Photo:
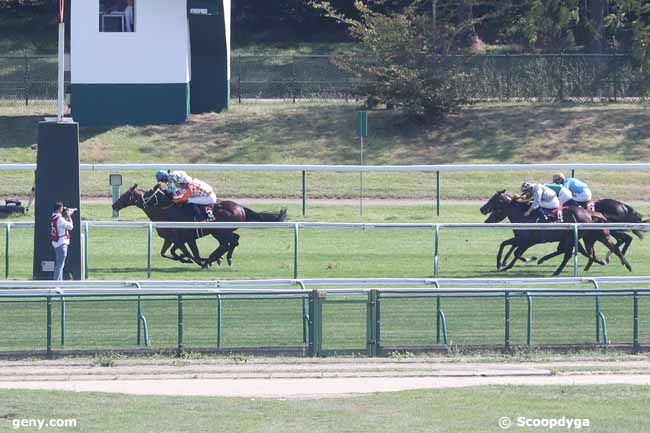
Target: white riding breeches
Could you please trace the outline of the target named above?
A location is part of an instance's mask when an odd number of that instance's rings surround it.
[[[196,204],[201,205],[211,205],[216,203],[216,196],[213,192],[209,196],[205,196],[191,197],[188,201],[188,203]]]
[[[592,197],[592,194],[589,188],[584,188],[583,192],[579,193],[575,193],[573,194],[573,198],[576,202],[580,202],[580,203],[589,201]]]
[[[568,189],[564,188],[560,189],[560,190],[558,194],[558,198],[561,205],[563,205],[568,201],[574,198],[572,194]]]
[[[552,199],[547,201],[540,201],[539,206],[540,207],[546,209],[555,209],[560,207],[560,201],[557,196]]]

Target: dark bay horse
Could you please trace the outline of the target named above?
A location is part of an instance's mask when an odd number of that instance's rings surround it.
[[[214,262],[220,263],[221,258],[226,251],[228,263],[232,265],[232,253],[238,244],[239,235],[235,234],[233,229],[159,229],[158,233],[165,241],[161,250],[161,256],[168,257],[163,254],[172,245],[187,254],[194,261],[204,267]],[[174,205],[171,197],[157,186],[146,192],[134,185],[116,201],[112,208],[117,210],[134,205],[143,210],[152,221],[186,221],[193,222],[195,213],[192,205]],[[226,222],[265,221],[286,221],[286,209],[281,209],[279,213],[267,212],[256,212],[231,201],[221,201],[214,205],[213,210],[215,221]],[[219,247],[213,251],[207,259],[202,259],[196,246],[196,239],[210,234],[219,241]],[[192,253],[183,248],[186,242],[190,248]],[[162,235],[160,230],[164,230]]]
[[[187,263],[194,262],[203,267],[205,266],[205,259],[201,259],[196,241],[182,242],[173,229],[156,228],[157,233],[164,241],[160,253],[162,257]],[[113,203],[112,208],[118,211],[130,206],[136,206],[144,212],[151,221],[168,221],[166,215],[161,210],[147,204],[143,198],[146,191],[137,188],[137,184],[130,188]],[[165,253],[173,246],[169,256]],[[183,254],[181,255],[176,254],[179,249]],[[187,251],[186,242],[191,251]]]
[[[600,212],[606,217],[608,222],[617,223],[645,223],[650,222],[650,220],[644,220],[642,215],[630,206],[622,202],[612,199],[602,199],[594,202],[594,207],[596,211]],[[625,255],[632,242],[633,238],[624,231],[618,230],[611,230],[611,234],[617,241],[617,247],[623,245],[621,254]],[[643,233],[638,230],[631,230],[639,239],[643,240]],[[608,263],[611,251],[607,253],[606,260]]]
[[[532,246],[541,243],[558,242],[557,251],[539,259],[538,264],[558,255],[565,254],[562,262],[553,275],[559,275],[570,258],[573,251],[574,244],[573,233],[567,230],[549,231],[525,229],[521,230],[514,230],[514,242],[516,246],[513,260],[500,270],[509,270],[517,260],[522,260],[524,252]],[[529,204],[517,202],[503,190],[495,193],[481,209],[482,214],[490,214],[486,220],[487,223],[495,223],[507,218],[513,223],[534,223],[537,217],[524,215],[529,208]],[[622,263],[630,270],[632,269],[616,245],[609,240],[609,234],[607,230],[584,230],[579,232],[579,238],[583,238],[589,260],[585,270],[589,269],[595,260],[593,244],[597,241],[603,243],[620,258]],[[594,222],[589,211],[579,207],[571,206],[564,209],[564,222],[587,223]]]

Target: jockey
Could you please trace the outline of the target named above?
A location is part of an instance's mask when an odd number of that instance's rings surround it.
[[[573,195],[569,189],[560,184],[552,183],[548,183],[543,185],[551,189],[555,192],[558,197],[561,206],[563,206],[568,202],[573,199]]]
[[[574,203],[584,208],[591,199],[592,198],[592,194],[586,183],[583,182],[576,178],[567,178],[561,173],[553,175],[553,183],[562,185],[570,191],[572,195],[572,199],[573,203],[568,202],[569,205]]]
[[[536,183],[522,182],[521,191],[531,197],[532,201],[529,209],[525,212],[524,216],[529,216],[534,210],[538,216],[537,221],[546,221],[548,220],[546,215],[552,210],[560,208],[560,202],[555,192],[551,189],[542,184]],[[558,213],[558,220],[561,220],[561,214]]]
[[[178,179],[188,175],[183,171],[178,170],[173,171],[167,170],[158,170],[155,175],[158,182],[165,183],[168,185],[166,191],[170,193],[175,194],[177,190]]]
[[[207,221],[211,222],[215,220],[212,210],[212,206],[216,203],[216,196],[211,186],[201,180],[192,178],[184,172],[172,172],[171,176],[178,175],[173,181],[179,188],[173,200],[176,204],[188,203],[202,206],[207,216]]]

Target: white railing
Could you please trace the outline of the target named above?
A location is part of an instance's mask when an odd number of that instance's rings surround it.
[[[169,169],[199,171],[265,171],[288,172],[302,172],[302,215],[306,214],[307,191],[306,186],[306,172],[368,173],[436,173],[435,191],[436,215],[440,215],[441,187],[440,176],[441,172],[486,171],[548,171],[555,170],[570,171],[573,177],[575,170],[646,171],[650,171],[650,163],[551,163],[529,164],[474,164],[442,165],[297,165],[275,164],[189,164],[167,163],[146,163],[142,164],[80,164],[80,171],[116,171]],[[36,164],[0,164],[0,171],[36,170]],[[359,202],[360,212],[363,213],[363,199],[364,195],[363,182],[359,183]]]
[[[554,288],[582,285],[590,285],[597,291],[607,285],[633,285],[650,284],[650,276],[616,276],[608,277],[506,278],[314,278],[290,279],[221,280],[94,280],[74,281],[0,280],[0,296],[19,293],[25,290],[47,290],[43,293],[55,295],[79,293],[96,290],[103,294],[125,293],[136,294],[146,290],[154,290],[158,293],[181,290],[191,293],[196,292],[202,293],[207,290],[228,290],[233,293],[244,293],[248,290],[264,289],[270,292],[279,291],[283,293],[290,289],[298,288],[302,290],[321,289],[328,291],[347,291],[351,289],[362,290],[377,288],[408,291],[455,290],[466,288],[473,290],[485,289],[489,291],[493,289],[506,290],[522,290],[531,291],[538,290],[527,286],[543,286],[543,290]]]
[[[401,172],[449,172],[472,171],[510,171],[585,170],[638,171],[650,171],[650,163],[550,163],[528,164],[474,164],[430,165],[316,165],[264,164],[187,164],[171,162],[169,163],[114,164],[80,164],[80,170],[85,171],[149,170],[168,169],[206,171],[243,171],[326,172],[355,172],[378,173]],[[36,164],[0,164],[0,171],[21,170],[36,170]]]
[[[301,229],[367,230],[433,230],[433,277],[437,278],[439,274],[440,251],[439,242],[441,230],[530,230],[553,231],[561,230],[572,231],[574,240],[573,276],[578,277],[578,252],[579,230],[601,230],[605,229],[650,231],[650,223],[560,223],[546,224],[542,223],[508,224],[466,223],[341,223],[319,222],[147,222],[93,221],[83,221],[81,225],[83,232],[82,241],[84,275],[88,276],[89,250],[89,231],[90,227],[124,229],[143,228],[147,230],[147,278],[151,277],[152,269],[151,265],[153,232],[154,228],[201,229],[235,229],[239,228],[262,229],[291,229],[293,233],[293,279],[299,279],[299,233]],[[34,228],[34,222],[22,221],[24,222],[0,222],[0,228],[5,228],[5,279],[10,277],[10,260],[11,228]]]

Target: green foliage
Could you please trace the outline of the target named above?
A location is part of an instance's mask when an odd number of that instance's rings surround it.
[[[529,46],[556,52],[575,46],[575,38],[573,30],[573,26],[579,22],[579,0],[531,0],[528,5],[528,12],[524,20],[524,32]]]
[[[422,14],[415,3],[398,12],[380,12],[357,0],[355,6],[360,19],[351,19],[338,14],[327,2],[315,4],[316,7],[324,9],[333,17],[348,25],[351,35],[360,42],[358,51],[364,56],[352,56],[339,61],[339,66],[363,79],[356,90],[359,95],[368,98],[368,104],[371,108],[379,104],[384,104],[389,108],[397,108],[413,118],[435,121],[440,120],[447,114],[456,110],[464,102],[457,91],[457,81],[460,75],[455,69],[447,67],[447,54],[460,46],[460,34],[465,30],[465,25],[455,25],[450,17],[442,16],[435,22],[430,15]]]

